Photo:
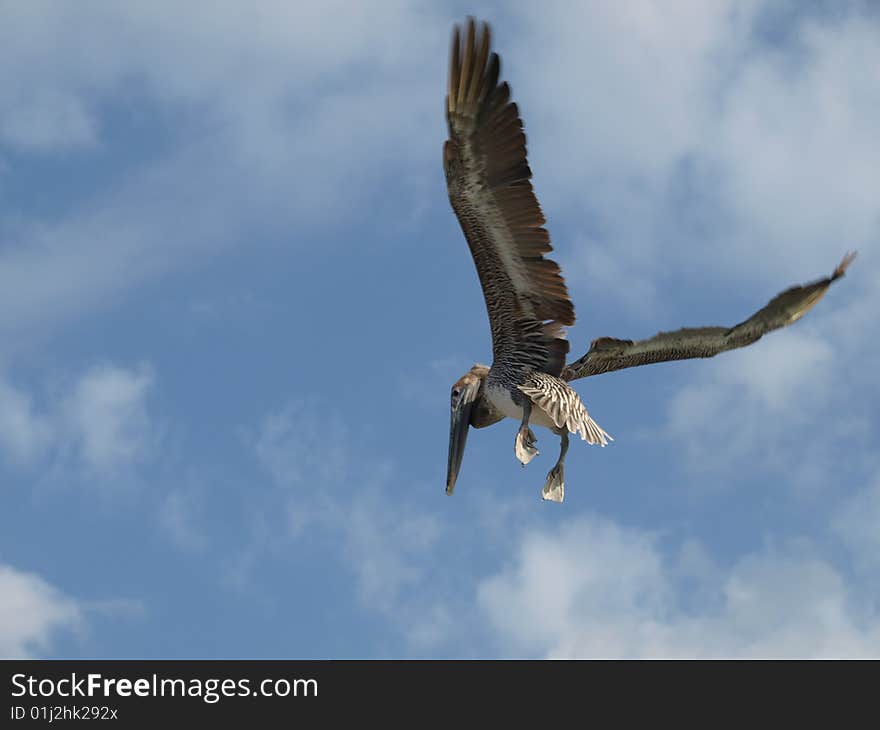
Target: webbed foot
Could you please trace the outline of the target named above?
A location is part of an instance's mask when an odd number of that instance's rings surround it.
[[[547,474],[547,480],[542,490],[542,499],[561,503],[564,499],[564,465],[558,464]]]
[[[517,434],[515,442],[515,453],[517,458],[525,467],[539,452],[535,447],[536,439],[531,429],[527,427],[523,428],[521,427]]]

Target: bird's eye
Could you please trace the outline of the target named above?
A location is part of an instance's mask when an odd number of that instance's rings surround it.
[[[459,397],[461,393],[459,389],[457,388],[453,388],[451,395],[453,400],[457,400]]]

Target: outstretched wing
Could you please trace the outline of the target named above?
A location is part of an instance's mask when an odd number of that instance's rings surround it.
[[[453,32],[447,101],[449,136],[444,148],[444,164],[450,201],[460,223],[476,265],[489,316],[495,362],[505,361],[558,375],[562,372],[569,346],[562,328],[575,322],[574,308],[558,265],[543,256],[552,250],[541,210],[530,181],[531,173],[526,156],[526,141],[516,103],[511,102],[508,83],[499,83],[500,61],[496,53],[490,53],[490,30],[484,23],[478,34],[474,19],[469,19],[463,38],[458,26]]]
[[[795,322],[807,312],[821,299],[832,283],[844,275],[856,253],[846,255],[830,276],[805,285],[792,287],[776,296],[763,308],[743,322],[731,328],[719,327],[686,328],[671,332],[662,332],[649,339],[636,341],[603,337],[593,341],[590,349],[584,356],[565,367],[562,376],[566,381],[632,367],[673,360],[711,357],[721,352],[746,346],[753,343],[769,332]]]

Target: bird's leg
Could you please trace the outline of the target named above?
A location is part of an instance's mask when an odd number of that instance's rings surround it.
[[[559,457],[555,465],[547,475],[547,480],[542,490],[542,495],[543,499],[557,502],[562,502],[564,498],[564,461],[569,445],[569,435],[566,429],[562,429],[560,434],[561,438],[561,448]]]
[[[517,434],[515,442],[515,453],[517,458],[524,466],[530,462],[539,452],[534,446],[536,439],[528,424],[531,412],[531,402],[526,397],[523,404],[523,412],[522,421]]]

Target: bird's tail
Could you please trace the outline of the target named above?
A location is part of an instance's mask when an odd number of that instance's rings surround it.
[[[592,419],[577,392],[563,380],[544,373],[532,373],[528,382],[517,387],[551,418],[557,428],[565,428],[571,433],[580,435],[582,439],[589,443],[604,446],[614,439]]]
[[[593,445],[606,446],[609,441],[614,441],[613,437],[609,434],[590,417],[585,407],[582,409],[582,416],[576,423],[576,430],[569,426],[569,430],[573,433],[579,433],[582,439]]]

